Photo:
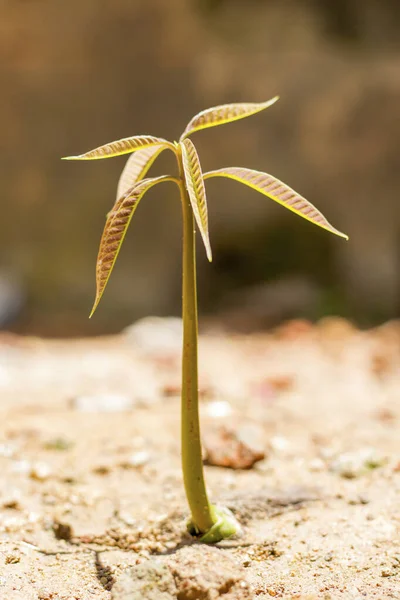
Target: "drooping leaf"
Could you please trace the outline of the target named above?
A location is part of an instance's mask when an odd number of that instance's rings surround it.
[[[222,105],[203,110],[193,117],[186,127],[180,139],[182,140],[196,131],[207,128],[212,127],[242,119],[257,113],[267,108],[275,103],[279,99],[279,95],[263,103],[239,103]]]
[[[204,174],[204,179],[215,177],[225,177],[233,179],[248,186],[265,195],[302,217],[315,224],[343,238],[348,239],[347,235],[334,228],[317,208],[291,188],[273,176],[262,172],[245,168],[235,167],[230,167],[208,172]]]
[[[185,182],[195,219],[203,240],[205,246],[208,259],[210,262],[212,259],[212,253],[209,239],[207,203],[203,178],[201,167],[198,155],[194,145],[190,139],[185,139],[180,145],[182,153],[182,159],[184,172]]]
[[[100,243],[96,266],[96,294],[95,301],[90,316],[91,317],[96,309],[103,294],[115,263],[132,217],[139,203],[145,192],[158,183],[166,181],[176,181],[175,178],[168,176],[160,176],[162,177],[150,178],[138,182],[131,188],[116,202],[112,210],[108,213],[106,222]]]
[[[108,158],[125,154],[149,147],[162,144],[174,148],[173,144],[162,138],[144,135],[145,136],[136,136],[122,139],[101,146],[80,155],[75,156],[65,157],[64,160],[91,160]]]
[[[119,179],[117,190],[117,199],[121,198],[134,184],[144,178],[146,174],[156,159],[162,151],[170,146],[166,144],[158,144],[160,145],[150,146],[135,152],[129,157]]]

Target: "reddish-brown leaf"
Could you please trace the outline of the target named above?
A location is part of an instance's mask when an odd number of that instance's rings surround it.
[[[317,208],[291,188],[273,176],[266,173],[250,169],[237,167],[230,167],[208,172],[204,174],[204,179],[215,177],[225,177],[233,179],[248,186],[265,195],[302,217],[315,224],[343,238],[348,239],[347,235],[334,228]]]
[[[96,309],[104,292],[117,258],[131,220],[134,213],[139,203],[145,192],[158,183],[166,181],[177,181],[173,178],[168,176],[160,176],[162,177],[148,178],[136,183],[130,190],[116,202],[112,210],[108,213],[106,222],[100,244],[96,266],[96,298],[90,316],[91,317]]]
[[[211,246],[210,246],[208,226],[208,215],[205,189],[201,167],[198,155],[194,145],[190,139],[185,139],[180,145],[182,153],[182,159],[186,186],[196,222],[199,229],[205,246],[208,259],[212,260]]]
[[[162,138],[144,135],[145,136],[138,136],[130,137],[115,141],[101,146],[80,155],[75,156],[65,157],[64,160],[92,160],[108,158],[134,152],[141,149],[162,144],[169,146],[174,150],[174,145]]]
[[[196,131],[220,125],[242,119],[257,113],[267,108],[276,102],[280,98],[277,96],[267,101],[260,103],[239,103],[222,105],[210,108],[202,111],[193,117],[186,127],[181,137],[182,140]]]

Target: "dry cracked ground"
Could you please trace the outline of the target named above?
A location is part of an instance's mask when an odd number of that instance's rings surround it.
[[[231,508],[243,526],[242,535],[211,548],[192,541],[185,532],[187,513],[180,468],[179,423],[180,322],[172,320],[145,320],[112,338],[65,341],[46,340],[2,334],[0,341],[0,600],[225,600],[282,598],[323,599],[400,598],[400,401],[400,323],[392,322],[370,331],[359,331],[343,320],[332,318],[313,325],[295,320],[266,335],[236,336],[215,331],[203,335],[200,341],[201,411],[207,483],[213,500]]]

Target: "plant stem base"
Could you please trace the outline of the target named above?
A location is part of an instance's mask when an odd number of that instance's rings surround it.
[[[241,533],[241,527],[231,511],[225,507],[215,506],[213,505],[210,507],[213,518],[215,522],[211,528],[205,533],[201,534],[191,520],[187,526],[188,531],[192,536],[197,537],[200,542],[211,544],[217,543],[223,540],[239,534]]]

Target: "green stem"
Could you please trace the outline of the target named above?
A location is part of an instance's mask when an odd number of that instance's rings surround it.
[[[208,498],[204,479],[199,418],[198,387],[198,328],[197,305],[195,226],[194,216],[188,192],[186,188],[181,153],[178,145],[176,145],[179,170],[179,184],[182,204],[183,224],[183,296],[182,303],[183,325],[182,389],[181,428],[181,446],[183,478],[187,498],[191,513],[191,520],[188,524],[188,529],[191,534],[198,536],[200,541],[207,543],[215,543],[240,533],[240,526],[233,515],[227,508],[210,505]]]
[[[198,397],[198,367],[197,344],[198,333],[195,242],[195,227],[193,213],[187,191],[183,182],[183,173],[181,173],[180,189],[181,193],[183,221],[183,296],[182,300],[183,330],[182,385],[182,405],[181,422],[182,464],[184,483],[187,498],[191,512],[193,526],[197,533],[204,533],[210,531],[216,520],[209,503],[204,479],[200,432]]]

